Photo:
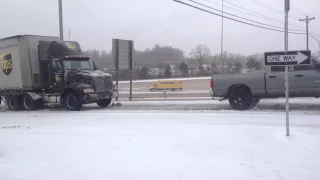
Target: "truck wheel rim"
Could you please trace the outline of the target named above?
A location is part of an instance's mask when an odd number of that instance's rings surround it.
[[[24,105],[28,110],[31,106],[31,102],[33,100],[29,97],[25,97],[24,100]]]
[[[75,108],[76,104],[76,98],[73,96],[69,96],[67,99],[67,106],[70,108]]]
[[[13,98],[10,98],[8,102],[10,108],[13,108],[14,106]]]

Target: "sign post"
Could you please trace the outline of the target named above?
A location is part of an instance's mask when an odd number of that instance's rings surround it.
[[[130,83],[130,96],[129,98],[131,102],[132,98],[132,74],[133,60],[132,55],[133,57],[133,41],[129,40],[113,39],[112,42],[113,60],[114,64],[113,66],[116,72],[116,84],[118,87],[118,82],[119,76],[118,78],[119,70],[125,70],[129,69]],[[118,101],[118,98],[115,99]]]
[[[129,56],[128,55],[129,63],[130,79],[130,101],[132,101],[132,72],[133,60],[132,55],[133,57],[133,51],[132,53],[133,49],[133,42],[131,41],[129,41],[129,48],[130,50],[128,54]]]
[[[290,51],[286,48],[284,52],[266,52],[265,55],[265,64],[266,66],[270,65],[275,66],[285,66],[285,93],[286,101],[285,99],[286,107],[286,136],[290,136],[289,119],[289,88],[288,73],[288,69],[289,65],[310,65],[311,63],[311,51],[305,50],[307,51]],[[287,36],[285,39],[286,39],[287,42]]]
[[[288,70],[289,68],[287,64],[285,67],[285,87],[286,105],[286,136],[290,136],[289,121],[289,89],[288,74]],[[288,48],[288,15],[290,8],[290,0],[285,0],[285,54],[287,54]]]

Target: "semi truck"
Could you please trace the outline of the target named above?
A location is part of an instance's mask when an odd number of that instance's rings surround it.
[[[211,90],[210,95],[213,97],[221,97],[220,101],[228,99],[231,107],[236,110],[245,110],[250,109],[259,103],[260,99],[269,98],[278,98],[285,97],[285,66],[267,66],[264,71],[255,72],[251,72],[243,74],[213,75],[210,81]],[[289,97],[309,97],[320,98],[320,65],[318,61],[312,58],[311,65],[290,65],[288,74],[289,88]]]
[[[117,86],[113,84],[112,76],[97,69],[95,62],[89,57],[84,56],[79,43],[75,41],[61,41],[58,37],[31,35],[18,35],[16,36],[0,39],[0,62],[2,70],[0,73],[0,96],[4,98],[7,106],[11,110],[17,111],[22,110],[35,110],[43,107],[44,104],[62,104],[68,110],[76,111],[81,110],[83,104],[96,103],[101,107],[106,107],[110,105],[113,98],[118,96]]]

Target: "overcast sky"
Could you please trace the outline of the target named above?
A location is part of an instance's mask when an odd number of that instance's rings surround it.
[[[134,40],[136,48],[140,50],[154,46],[154,44],[167,45],[178,47],[188,52],[197,44],[207,44],[213,53],[220,53],[221,17],[215,16],[177,3],[171,0],[63,0],[64,26],[64,33],[65,39],[69,38],[68,32],[71,28],[71,40],[79,41],[83,49],[89,49],[93,48],[110,51],[112,38],[118,38]],[[58,0],[7,0],[2,2],[0,14],[1,20],[3,21],[0,33],[0,37],[5,37],[20,34],[29,34],[58,36]],[[224,49],[230,52],[248,54],[259,52],[284,50],[284,34],[282,33],[265,30],[231,21],[226,19],[224,29]],[[225,11],[240,16],[271,25],[283,27],[283,22],[284,17],[283,13],[268,9],[262,5],[255,2],[256,0],[229,0],[227,1],[280,21],[263,19],[250,15],[235,11],[226,7],[237,8],[225,2]],[[298,9],[318,18],[310,23],[312,31],[320,35],[320,0],[291,0],[291,5]],[[306,14],[293,9],[290,13],[290,28],[295,29],[305,30],[305,24],[298,21],[298,18],[303,18]],[[289,44],[289,49],[306,49],[306,39],[305,35],[290,35]],[[283,0],[258,0],[263,2],[274,9],[283,10]],[[194,0],[221,9],[221,0],[211,0],[213,3],[208,2],[208,0]],[[319,50],[319,46],[315,41],[310,38],[310,49],[313,51]],[[185,3],[189,0],[183,0]]]

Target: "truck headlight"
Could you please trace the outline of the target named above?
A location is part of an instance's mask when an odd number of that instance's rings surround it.
[[[93,93],[95,91],[91,88],[86,88],[88,89],[84,89],[83,92],[86,93]]]

